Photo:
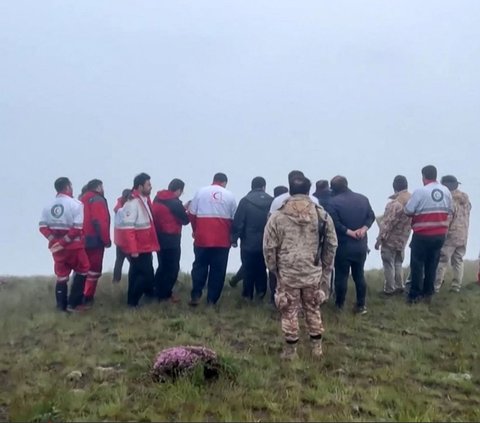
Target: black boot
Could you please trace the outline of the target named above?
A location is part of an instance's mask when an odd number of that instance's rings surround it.
[[[83,300],[83,294],[85,285],[86,275],[81,275],[77,273],[74,277],[70,292],[69,301],[69,307],[74,308],[82,304]]]
[[[55,287],[56,299],[57,308],[62,311],[66,311],[68,302],[67,303],[68,289],[67,282],[57,282]]]

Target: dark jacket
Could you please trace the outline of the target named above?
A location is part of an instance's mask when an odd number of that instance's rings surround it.
[[[80,199],[84,206],[84,222],[83,229],[85,236],[85,248],[92,249],[105,247],[111,245],[110,232],[110,215],[107,202],[103,195],[95,191],[87,191]]]
[[[250,192],[243,198],[240,201],[234,217],[232,232],[232,243],[236,243],[240,237],[242,250],[256,252],[263,251],[263,237],[264,229],[268,219],[268,216],[273,198],[262,190],[258,189]]]
[[[181,201],[170,190],[163,190],[158,192],[152,204],[152,213],[158,239],[162,249],[180,248],[182,225],[188,225],[189,219],[185,209]]]
[[[318,199],[319,203],[326,211],[330,203],[332,197],[332,193],[331,190],[323,190],[325,191],[316,192],[312,195],[314,196]]]
[[[367,198],[363,195],[351,191],[348,188],[347,191],[334,195],[331,199],[327,209],[334,222],[338,240],[339,249],[346,248],[351,251],[368,252],[368,241],[367,236],[359,240],[353,238],[347,235],[347,230],[349,229],[354,231],[364,226],[371,227],[375,220],[375,215]]]

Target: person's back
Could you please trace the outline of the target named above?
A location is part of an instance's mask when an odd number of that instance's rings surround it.
[[[327,211],[331,211],[332,218],[334,216],[334,220],[336,227],[339,246],[348,245],[353,249],[363,249],[367,250],[368,246],[368,240],[367,236],[360,238],[354,238],[347,235],[346,230],[347,228],[355,231],[363,227],[368,221],[370,225],[374,222],[375,217],[372,211],[368,198],[363,195],[349,190],[337,194],[332,197]]]
[[[100,193],[93,191],[88,191],[80,198],[84,206],[84,223],[85,243],[86,249],[102,247],[106,246],[110,244],[110,216],[106,199]]]
[[[195,246],[204,247],[217,247],[230,248],[230,234],[232,222],[236,208],[236,203],[233,194],[225,188],[217,184],[213,184],[202,188],[198,191],[191,203],[189,210],[195,238]]]
[[[451,221],[449,226],[445,243],[447,245],[462,246],[466,246],[468,238],[469,222],[470,218],[471,204],[468,195],[458,189],[451,192],[453,201],[453,210],[454,210]]]

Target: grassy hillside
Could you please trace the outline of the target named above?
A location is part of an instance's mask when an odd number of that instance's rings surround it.
[[[0,288],[0,420],[32,421],[65,420],[85,421],[94,420],[270,421],[393,420],[423,421],[454,420],[480,420],[480,286],[473,284],[475,269],[472,263],[467,268],[465,288],[460,294],[453,294],[444,289],[430,305],[407,306],[401,297],[383,299],[378,294],[381,289],[382,277],[379,271],[368,272],[369,315],[358,317],[349,312],[337,315],[330,304],[324,306],[325,334],[325,357],[315,362],[309,355],[307,338],[304,334],[299,352],[302,359],[288,365],[279,360],[282,340],[278,315],[268,304],[246,304],[239,299],[240,290],[226,286],[220,305],[216,308],[189,308],[187,304],[189,283],[183,278],[180,294],[184,300],[180,305],[150,304],[134,312],[125,307],[126,280],[119,286],[112,286],[109,274],[102,280],[95,308],[82,315],[66,315],[54,311],[53,281],[47,278],[9,279]],[[231,366],[235,376],[204,383],[197,378],[162,384],[154,383],[147,373],[158,350],[178,344],[203,344],[216,350]],[[70,380],[67,376],[74,370],[82,372],[81,378]],[[354,287],[349,284],[349,303],[353,302]]]

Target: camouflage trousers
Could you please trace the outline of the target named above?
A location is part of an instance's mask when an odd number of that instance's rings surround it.
[[[384,284],[384,293],[393,293],[397,290],[404,289],[403,270],[402,266],[404,258],[404,250],[397,250],[387,247],[382,246],[381,251],[381,256],[382,260],[385,279]]]
[[[299,338],[299,328],[298,313],[301,307],[303,309],[310,336],[315,337],[322,334],[324,331],[320,309],[320,305],[324,296],[319,287],[297,288],[293,288],[286,286],[277,286],[277,290],[275,294],[275,303],[281,315],[281,324],[283,333],[286,341],[297,341]]]
[[[464,246],[457,247],[448,245],[444,245],[441,250],[439,263],[437,270],[435,284],[435,291],[438,292],[443,283],[448,265],[451,264],[453,273],[452,286],[453,289],[460,289],[462,285],[464,270],[463,258],[466,252],[466,247]]]

